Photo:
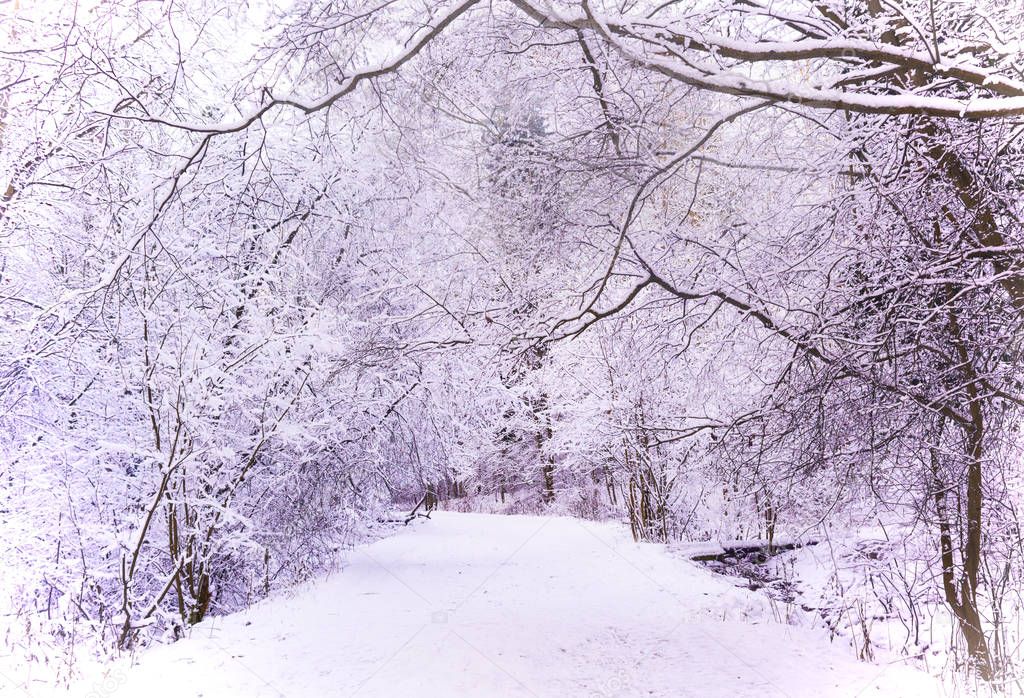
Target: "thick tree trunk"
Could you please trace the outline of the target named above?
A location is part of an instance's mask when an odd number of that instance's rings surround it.
[[[992,660],[984,632],[978,606],[978,583],[982,552],[983,482],[982,464],[984,427],[982,411],[977,402],[973,400],[971,407],[973,423],[968,435],[970,449],[967,478],[966,529],[967,533],[963,548],[963,558],[964,570],[960,585],[960,599],[958,619],[967,647],[968,653],[983,679],[991,680],[993,676]]]
[[[968,655],[983,679],[992,680],[994,673],[993,662],[982,626],[978,603],[978,585],[982,554],[983,502],[983,468],[985,429],[985,420],[979,379],[965,341],[955,306],[950,305],[948,310],[950,331],[964,374],[964,388],[968,401],[969,424],[963,425],[965,434],[967,467],[965,524],[966,532],[961,545],[961,553],[963,570],[960,578],[958,603],[951,605],[967,647]]]

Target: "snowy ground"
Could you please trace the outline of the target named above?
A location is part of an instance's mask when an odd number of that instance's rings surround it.
[[[227,698],[353,696],[729,696],[814,696],[941,696],[937,684],[927,675],[897,664],[877,665],[858,663],[846,647],[830,645],[818,630],[775,623],[776,612],[765,598],[734,587],[697,566],[669,555],[659,546],[634,544],[620,526],[571,519],[438,513],[392,537],[352,551],[345,569],[286,598],[270,600],[237,615],[213,619],[196,627],[189,639],[144,653],[138,666],[114,670],[105,682],[89,682],[77,688],[81,695]]]

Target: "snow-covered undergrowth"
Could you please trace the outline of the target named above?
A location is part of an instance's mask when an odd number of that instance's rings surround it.
[[[934,579],[935,569],[928,562],[928,553],[913,536],[893,536],[894,531],[878,526],[824,536],[820,544],[780,555],[766,565],[777,578],[790,581],[794,604],[820,618],[832,635],[847,642],[858,656],[865,659],[904,658],[931,674],[942,675],[959,689],[967,693],[1019,695],[1023,690],[1019,684],[1019,669],[1012,666],[1001,680],[985,685],[965,674],[954,650],[960,642],[953,618]],[[1006,644],[1012,656],[1020,645],[1022,616],[1019,593],[1002,596],[1000,613],[993,613],[994,599],[985,599],[985,616],[997,620],[997,642]]]
[[[133,656],[151,646],[174,642],[183,635],[181,628],[169,624],[163,628],[155,622],[146,627],[153,632],[141,635],[139,644],[131,650],[119,650],[111,641],[111,625],[76,617],[65,608],[77,602],[53,585],[39,585],[34,568],[9,565],[0,576],[0,695],[36,695],[53,691],[60,694],[70,686],[88,683],[96,689],[92,695],[105,696],[118,681],[112,679]],[[393,534],[402,527],[381,516],[382,508],[375,515],[337,520],[320,528],[317,535],[305,535],[280,542],[273,556],[264,553],[262,571],[240,568],[213,589],[224,596],[211,610],[213,615],[220,617],[247,607],[265,598],[276,598],[293,593],[303,582],[319,578],[339,568],[343,552],[358,544],[368,544]],[[83,576],[81,584],[85,590],[95,583]],[[17,544],[17,539],[0,537],[0,543]],[[238,587],[248,593],[230,595]],[[279,552],[285,563],[278,562]]]
[[[941,676],[951,695],[1017,695],[1022,691],[1011,671],[1004,680],[985,684],[965,674],[953,650],[959,641],[954,622],[934,577],[934,566],[929,564],[928,552],[906,531],[882,526],[841,529],[821,526],[793,549],[782,549],[765,556],[764,550],[749,554],[725,554],[721,545],[712,543],[683,543],[670,545],[673,552],[689,559],[699,558],[711,572],[718,573],[738,587],[758,592],[771,601],[774,614],[780,622],[813,626],[827,631],[829,642],[865,662],[905,662],[934,676]],[[1019,643],[1022,616],[1018,595],[1007,593],[1000,619],[1001,639],[1008,644]],[[768,541],[747,541],[751,549]]]
[[[131,667],[126,659],[73,686],[73,695],[258,697],[439,695],[502,696],[906,696],[943,695],[933,678],[897,662],[863,663],[830,641],[826,631],[810,623],[781,623],[771,598],[738,587],[656,544],[635,544],[623,526],[562,517],[501,516],[436,512],[430,520],[417,520],[394,536],[351,550],[341,570],[236,614],[205,620],[178,643],[143,651]],[[37,683],[31,695],[46,696]]]

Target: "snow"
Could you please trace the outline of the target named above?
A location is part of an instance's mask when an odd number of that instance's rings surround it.
[[[554,517],[445,513],[407,527],[395,536],[350,551],[343,570],[282,598],[268,600],[244,612],[203,622],[181,642],[144,652],[137,666],[114,668],[108,677],[75,687],[80,695],[204,697],[396,696],[426,693],[441,696],[815,696],[941,696],[933,678],[904,666],[859,663],[842,645],[831,645],[819,630],[776,623],[768,601],[667,552],[662,546],[634,543],[621,525]]]

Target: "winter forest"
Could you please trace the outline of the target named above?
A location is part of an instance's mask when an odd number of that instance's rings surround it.
[[[665,575],[619,643],[609,634],[561,656],[576,684],[542,661],[553,682],[477,649],[526,693],[478,684],[462,695],[717,695],[675,659],[647,652],[627,681],[586,688],[586,678],[642,644],[644,625],[671,611],[665,594],[698,596],[718,614],[692,632],[785,632],[870,678],[890,665],[930,681],[938,696],[1024,693],[1024,222],[1024,4],[1005,0],[1,0],[0,25],[0,694],[15,696],[74,689],[92,669],[107,677],[90,695],[133,695],[108,673],[158,652],[181,652],[209,629],[335,585],[359,584],[358,550],[379,557],[381,585],[457,564],[506,535],[510,548],[476,578],[514,592],[520,574],[552,635],[571,632],[565,605],[592,598],[600,616],[644,595],[641,581],[601,565],[569,569],[598,536],[614,536],[614,557]],[[358,651],[361,633],[407,639],[365,607],[334,600],[340,618],[367,618],[336,633]],[[772,693],[751,668],[745,695],[856,696],[861,687],[842,680]],[[547,556],[515,566],[534,522],[546,522]],[[524,653],[546,633],[522,625],[504,641]],[[268,695],[314,695],[267,678]],[[471,646],[472,624],[441,619]],[[503,619],[514,626],[527,606],[506,603]],[[225,684],[203,696],[257,695]],[[927,695],[882,684],[871,695]],[[371,584],[359,603],[390,604]],[[392,682],[364,695],[410,695]],[[809,655],[782,682],[822,664]],[[743,604],[764,610],[758,622],[736,615]],[[683,635],[650,646],[674,653]],[[383,563],[386,552],[407,561],[408,570]],[[693,667],[715,664],[691,646]],[[278,669],[253,663],[251,673],[266,678]],[[389,669],[412,672],[399,654]]]

